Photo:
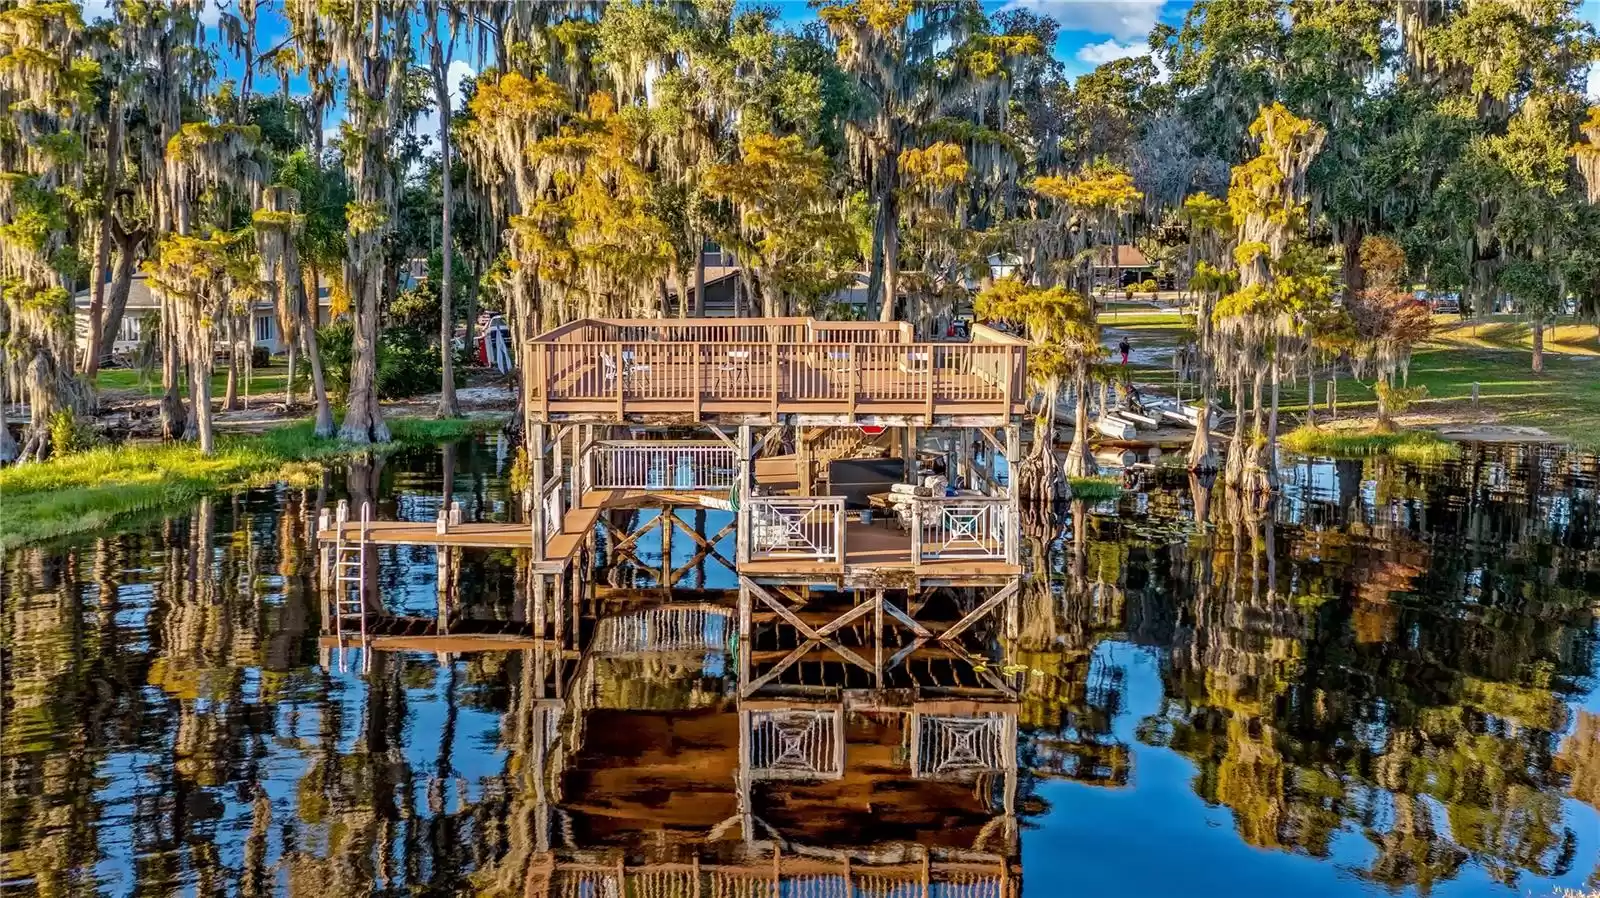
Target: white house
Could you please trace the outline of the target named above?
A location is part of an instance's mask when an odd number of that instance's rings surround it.
[[[144,320],[147,315],[159,309],[159,303],[151,291],[145,274],[136,274],[131,281],[128,299],[122,320],[116,323],[107,322],[106,326],[111,335],[109,350],[112,354],[131,352],[139,343]],[[263,300],[256,302],[251,312],[251,324],[255,346],[264,347],[271,354],[279,354],[287,351],[287,345],[282,341],[275,310],[270,301]],[[74,296],[76,333],[79,349],[86,349],[88,340],[88,311],[91,301],[91,292],[85,289]],[[319,320],[327,321],[329,317],[329,299],[325,288],[319,302]]]

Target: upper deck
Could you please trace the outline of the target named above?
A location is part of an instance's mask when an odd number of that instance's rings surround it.
[[[1001,425],[1024,413],[1026,342],[991,327],[974,325],[970,342],[917,342],[908,323],[818,321],[807,317],[723,320],[667,319],[581,319],[530,340],[525,367],[527,407],[532,420],[644,421],[664,423],[730,419],[752,423]]]

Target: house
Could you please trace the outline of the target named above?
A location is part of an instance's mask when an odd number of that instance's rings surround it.
[[[1129,286],[1155,277],[1156,267],[1136,245],[1120,244],[1115,247],[1114,263],[1111,246],[1096,247],[1093,265],[1093,283],[1098,287],[1110,287],[1115,276],[1120,280],[1117,286]]]
[[[128,299],[121,322],[106,324],[112,339],[108,348],[111,354],[123,354],[137,349],[146,317],[160,309],[160,303],[151,291],[146,275],[137,273],[131,280]],[[287,344],[282,341],[275,308],[269,300],[256,301],[251,311],[253,345],[265,348],[271,355],[287,352]],[[74,296],[76,340],[80,349],[86,349],[88,340],[88,312],[92,298],[90,290],[85,289]],[[328,321],[330,301],[325,287],[319,300],[319,320]]]

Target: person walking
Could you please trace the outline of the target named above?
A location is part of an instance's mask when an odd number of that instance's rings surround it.
[[[1128,364],[1130,349],[1130,345],[1126,337],[1123,337],[1118,345],[1118,349],[1121,355],[1121,360],[1123,367]]]

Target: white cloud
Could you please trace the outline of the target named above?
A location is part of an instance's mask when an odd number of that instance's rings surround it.
[[[1150,55],[1147,45],[1135,43],[1120,43],[1112,38],[1099,43],[1087,44],[1079,48],[1075,55],[1078,60],[1096,67],[1115,60]]]
[[[1108,35],[1121,40],[1143,40],[1158,21],[1166,0],[1012,0],[1006,5],[1008,9],[1022,8],[1055,19],[1064,30]]]

